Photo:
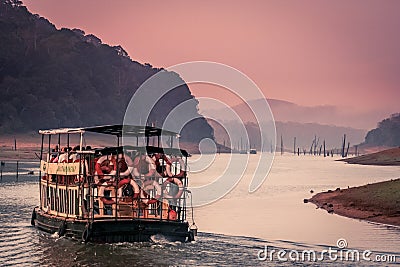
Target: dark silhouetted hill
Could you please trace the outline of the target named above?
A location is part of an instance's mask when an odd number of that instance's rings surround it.
[[[12,0],[0,0],[0,134],[17,133],[35,131],[40,128],[72,127],[93,125],[122,123],[126,107],[133,94],[143,82],[156,73],[165,70],[154,68],[149,64],[141,64],[132,60],[121,46],[111,46],[102,43],[100,39],[79,29],[58,29],[45,18],[32,14],[24,7],[20,1]],[[163,119],[178,104],[193,98],[188,86],[184,84],[167,93],[155,107],[153,116],[148,123],[158,121],[156,126],[160,126]],[[213,131],[204,118],[200,117],[188,123],[181,133],[184,140],[197,142],[204,137],[213,138]],[[166,72],[169,74],[181,78],[175,73]],[[193,107],[193,112],[197,113],[197,108]],[[159,118],[156,114],[165,114]]]
[[[365,145],[379,146],[396,147],[400,146],[400,113],[397,113],[390,116],[389,118],[385,119],[378,123],[378,127],[368,132],[365,138]]]

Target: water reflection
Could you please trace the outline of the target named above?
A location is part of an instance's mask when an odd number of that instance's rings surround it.
[[[252,194],[248,194],[248,186],[255,163],[251,161],[244,176],[236,188],[221,200],[215,203],[195,209],[196,221],[203,231],[258,237],[268,240],[288,240],[311,244],[334,244],[338,238],[346,238],[351,247],[383,251],[400,252],[400,232],[399,228],[370,223],[329,214],[324,210],[318,209],[312,204],[304,204],[302,199],[311,197],[310,189],[316,193],[326,189],[344,188],[391,179],[398,177],[400,167],[351,165],[335,161],[331,158],[308,156],[278,155],[275,159],[271,172],[264,184],[257,192]],[[190,175],[191,183],[200,185],[206,182],[222,169],[227,156],[220,154],[216,160],[217,165],[213,166],[203,173]]]

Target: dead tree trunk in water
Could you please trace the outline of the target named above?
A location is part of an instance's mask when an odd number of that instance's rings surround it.
[[[314,145],[314,155],[316,155],[316,151],[318,143],[317,142],[317,138],[315,134]]]
[[[346,134],[344,134],[342,146],[342,151],[341,156],[344,157],[345,157],[345,150],[346,138]]]
[[[313,151],[313,147],[314,147],[315,140],[313,140],[313,141],[310,148],[309,154],[312,155]]]
[[[348,142],[347,149],[345,155],[346,158],[348,155],[349,150],[350,142]]]
[[[319,144],[320,140],[320,137],[318,137],[315,148],[316,150],[318,146],[320,146]],[[320,156],[321,152],[321,147],[320,147],[319,154]],[[317,153],[315,150],[315,155]]]
[[[296,137],[294,137],[294,151],[293,149],[294,152],[294,156],[296,153]]]
[[[283,155],[283,138],[281,134],[281,155]]]
[[[326,144],[324,139],[323,143],[324,153],[324,157],[326,157]]]

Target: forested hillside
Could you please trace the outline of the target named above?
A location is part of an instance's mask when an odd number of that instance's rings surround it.
[[[388,118],[378,123],[378,127],[368,132],[365,139],[365,144],[379,146],[386,146],[393,147],[400,146],[400,113],[392,115]]]
[[[20,1],[12,0],[0,0],[0,133],[10,133],[36,131],[40,128],[71,127],[105,124],[122,123],[126,107],[133,94],[144,81],[162,69],[153,68],[150,64],[141,64],[132,60],[121,46],[109,46],[93,35],[78,29],[58,29],[45,18],[32,14],[24,7]],[[165,95],[160,104],[155,106],[155,114],[167,114],[177,105],[182,102],[194,98],[186,84],[178,87]],[[213,138],[213,131],[204,118],[200,118],[190,122],[182,131],[182,138],[189,141],[197,141],[205,137]],[[160,124],[164,118],[162,117],[151,118],[149,123],[156,121]],[[169,75],[178,76],[174,72]],[[194,106],[194,113],[198,113]]]

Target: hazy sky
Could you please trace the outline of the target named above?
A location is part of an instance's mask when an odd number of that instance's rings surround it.
[[[166,67],[187,61],[204,60],[220,62],[236,68],[248,75],[263,91],[267,98],[283,99],[304,105],[319,105],[326,104],[356,107],[360,110],[383,109],[393,112],[399,111],[400,87],[400,1],[394,0],[378,1],[281,1],[145,1],[123,0],[113,1],[107,0],[25,0],[24,3],[31,12],[39,14],[47,18],[58,27],[79,28],[100,37],[105,44],[122,45],[132,58],[142,63],[147,62],[157,67]],[[195,95],[208,95],[206,87],[199,89],[191,88]]]

